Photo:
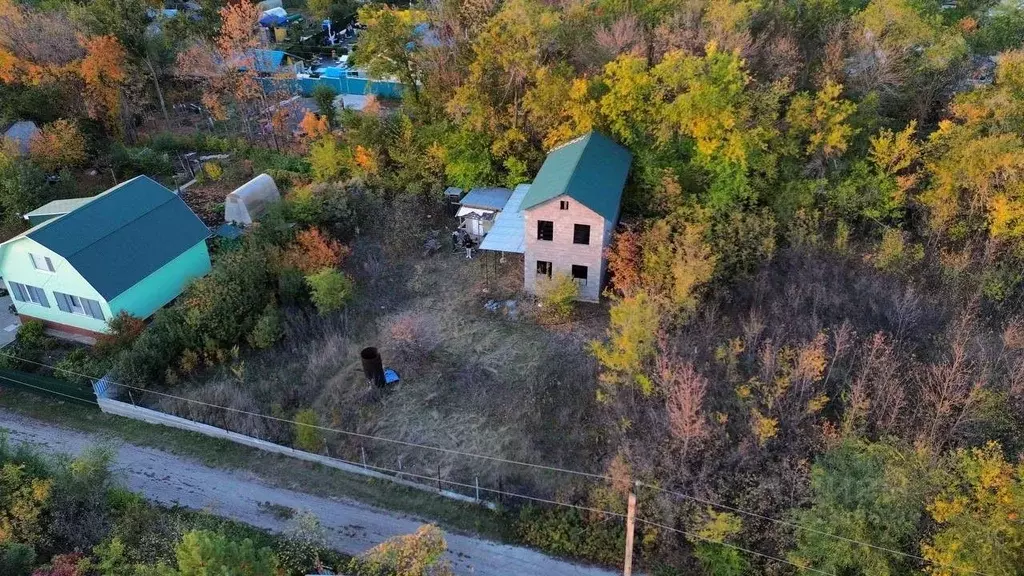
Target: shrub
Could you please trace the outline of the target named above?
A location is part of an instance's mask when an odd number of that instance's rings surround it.
[[[224,171],[222,167],[218,164],[214,162],[205,162],[203,165],[203,169],[204,173],[208,176],[210,180],[215,181],[219,181],[223,176]]]
[[[289,574],[312,574],[324,572],[321,557],[321,551],[326,547],[326,540],[324,530],[317,516],[309,511],[299,511],[292,520],[283,540],[280,541],[276,549],[277,555],[282,566]]]
[[[318,415],[311,409],[305,409],[298,412],[294,417],[295,425],[295,444],[296,448],[309,452],[318,453],[323,448],[324,442],[324,437],[321,430],[315,427],[320,426]]]
[[[125,311],[121,311],[108,322],[108,332],[98,337],[94,350],[97,356],[102,357],[112,356],[130,347],[142,333],[146,326],[144,320],[133,316]]]
[[[301,303],[307,299],[308,295],[308,288],[305,277],[299,269],[291,268],[286,268],[280,271],[278,278],[278,294],[282,302],[289,305],[296,305]]]
[[[321,315],[325,315],[342,308],[350,297],[353,289],[351,280],[341,272],[333,269],[326,268],[317,273],[306,277],[307,282],[311,290],[311,297]]]
[[[30,155],[33,161],[44,170],[51,173],[63,168],[72,168],[82,164],[86,159],[86,140],[75,123],[64,119],[60,119],[43,127],[30,141]]]
[[[571,317],[576,299],[579,295],[579,288],[575,281],[567,275],[562,274],[546,282],[541,295],[541,300],[547,317],[554,321],[565,321]]]
[[[333,137],[329,135],[317,140],[310,146],[309,161],[314,178],[318,181],[324,182],[341,180],[351,169],[352,161],[350,153]]]
[[[329,124],[333,126],[335,123],[335,118],[336,114],[334,106],[334,100],[338,94],[334,89],[327,85],[321,83],[316,86],[312,92],[312,96],[317,105],[320,115],[326,117]]]
[[[189,287],[184,296],[185,315],[189,324],[201,339],[213,341],[223,346],[229,347],[239,342],[250,332],[272,296],[271,283],[273,279],[265,251],[247,244],[241,250],[223,255],[208,275],[196,281]]]
[[[398,536],[389,539],[366,552],[363,557],[352,561],[345,571],[360,576],[382,576],[394,574],[406,576],[450,576],[454,574],[450,564],[444,557],[447,549],[447,544],[440,529],[432,525],[423,525],[413,534]]]
[[[18,329],[16,337],[16,342],[24,349],[42,350],[52,348],[55,342],[54,339],[46,335],[44,325],[41,321],[35,320],[29,320],[21,325]]]
[[[165,153],[156,151],[146,147],[126,147],[116,143],[111,150],[111,159],[112,167],[117,174],[123,177],[133,177],[139,174],[145,174],[156,177],[173,173],[172,165],[169,156]]]
[[[283,331],[281,318],[279,310],[272,304],[268,304],[258,319],[248,337],[248,342],[252,347],[262,349],[269,348],[283,336]]]
[[[911,267],[919,263],[924,258],[923,247],[919,244],[908,244],[900,230],[887,228],[884,233],[874,258],[874,266],[881,270],[893,273],[905,272]]]
[[[131,347],[118,356],[114,370],[116,379],[132,384],[143,385],[147,383],[162,381],[169,365],[179,357],[185,349],[195,345],[197,338],[194,331],[186,321],[184,309],[178,306],[157,311],[148,329],[141,334]]]
[[[349,253],[350,249],[336,241],[331,239],[317,228],[311,228],[298,233],[294,242],[284,254],[285,266],[294,267],[307,274],[311,274],[321,269],[337,267]]]
[[[89,350],[82,348],[77,348],[60,359],[54,366],[54,376],[66,381],[84,385],[91,385],[93,380],[101,378],[111,366],[109,362],[96,358]]]
[[[107,449],[91,448],[68,465],[59,467],[54,477],[53,495],[50,502],[49,523],[45,540],[57,550],[89,550],[103,540],[109,532],[111,523],[108,494],[114,483],[113,477],[109,467],[114,453]]]
[[[36,371],[40,367],[38,363],[42,360],[42,352],[53,347],[56,341],[45,334],[45,328],[41,321],[35,320],[29,320],[20,325],[14,342],[0,353],[0,366],[26,371]]]
[[[625,528],[620,522],[611,522],[604,518],[594,520],[587,518],[577,509],[544,509],[528,506],[521,511],[517,524],[517,532],[526,543],[554,554],[571,556],[595,562],[613,565],[621,560],[621,552],[625,546]]]
[[[0,545],[0,574],[7,576],[29,576],[35,563],[36,555],[32,547],[24,544],[9,542]]]

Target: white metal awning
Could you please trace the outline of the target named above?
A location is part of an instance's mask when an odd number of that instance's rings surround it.
[[[479,249],[493,251],[513,253],[525,253],[525,222],[524,215],[520,210],[520,206],[530,188],[530,184],[520,184],[515,189],[503,209],[499,212],[491,229],[481,243]]]
[[[492,214],[494,212],[492,211],[476,208],[464,207],[460,207],[456,215],[458,217],[462,217],[466,216],[470,214],[475,214],[481,216],[488,214]]]

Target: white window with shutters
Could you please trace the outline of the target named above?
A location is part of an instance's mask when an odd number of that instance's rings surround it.
[[[35,269],[40,271],[52,273],[55,271],[52,261],[48,256],[41,256],[30,253],[29,255]]]
[[[86,298],[54,291],[54,295],[58,308],[64,312],[78,315],[89,316],[101,320],[106,320],[99,302]]]
[[[12,294],[14,299],[20,302],[31,303],[49,308],[49,303],[45,293],[42,289],[34,286],[22,284],[15,282],[9,282],[11,295]]]

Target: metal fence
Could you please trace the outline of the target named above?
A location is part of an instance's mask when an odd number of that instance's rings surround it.
[[[136,405],[134,399],[127,403],[117,399],[120,394],[127,394],[131,390],[123,389],[106,376],[93,384],[95,400],[102,412],[145,422],[150,424],[167,426],[201,434],[210,437],[229,441],[252,448],[283,455],[341,470],[349,473],[392,482],[406,487],[433,493],[457,501],[481,505],[496,510],[497,503],[483,500],[480,495],[480,489],[477,484],[474,496],[444,488],[445,486],[454,487],[455,483],[442,479],[439,473],[435,484],[426,484],[411,480],[412,477],[423,479],[420,475],[408,474],[372,465],[365,461],[365,451],[361,462],[352,462],[339,458],[303,451],[207,424]],[[466,484],[457,484],[463,488],[468,488]]]
[[[27,391],[33,393],[63,400],[68,400],[93,406],[98,404],[96,395],[89,387],[65,381],[49,376],[4,368],[0,368],[0,386],[10,387]]]

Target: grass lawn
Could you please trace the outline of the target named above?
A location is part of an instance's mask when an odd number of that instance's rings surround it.
[[[136,445],[151,447],[194,459],[212,467],[250,471],[269,483],[281,487],[323,496],[344,497],[382,508],[405,513],[431,521],[456,532],[469,533],[505,542],[515,542],[511,519],[506,515],[476,506],[458,503],[420,491],[397,486],[388,482],[364,478],[334,469],[256,450],[229,442],[167,427],[154,425],[101,413],[96,408],[47,398],[12,389],[0,387],[0,407],[22,415],[86,433],[117,438]]]

